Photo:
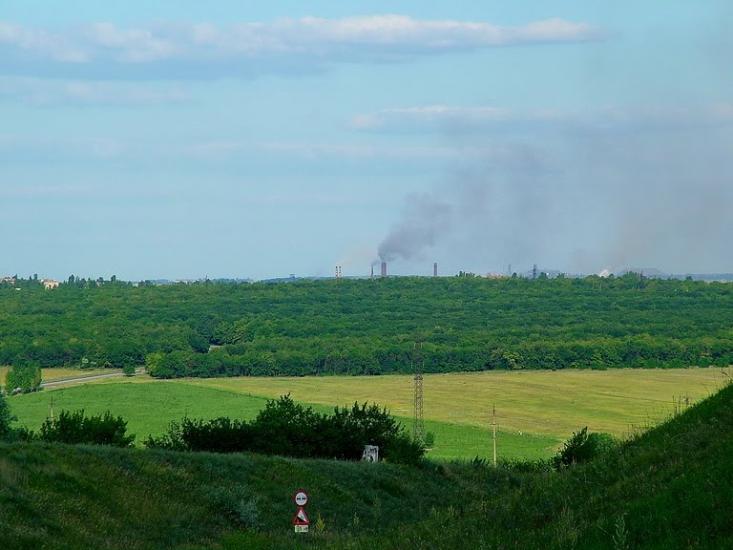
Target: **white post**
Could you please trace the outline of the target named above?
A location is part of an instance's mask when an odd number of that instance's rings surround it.
[[[495,468],[497,465],[497,457],[496,434],[496,409],[494,403],[493,410],[493,423],[492,421],[493,427],[493,464]]]

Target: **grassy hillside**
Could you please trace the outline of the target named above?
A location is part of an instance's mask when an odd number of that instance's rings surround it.
[[[25,548],[126,547],[294,548],[298,545],[331,548],[690,548],[723,548],[733,546],[733,385],[670,421],[590,463],[561,472],[530,472],[465,464],[413,469],[388,465],[282,459],[244,455],[220,456],[40,445],[0,445],[0,547]],[[310,517],[323,519],[323,531],[295,539],[288,521],[294,509],[289,496],[299,485],[311,491]]]
[[[496,547],[539,548],[733,548],[733,385],[678,417],[628,443],[609,455],[583,466],[577,466],[561,474],[545,474],[524,476],[511,491],[499,493],[487,500],[472,502],[468,509],[452,514],[437,514],[429,520],[395,529],[378,539],[379,548],[492,548]],[[374,548],[374,540],[362,538],[353,548]]]
[[[302,486],[312,495],[308,509],[314,521],[320,513],[330,531],[371,531],[417,521],[437,502],[459,506],[464,498],[475,499],[483,492],[475,475],[466,467],[444,468],[427,476],[425,470],[382,464],[375,465],[334,461],[300,460],[244,455],[187,454],[94,447],[31,444],[27,445],[0,445],[0,548],[133,548],[196,547],[211,544],[227,531],[255,530],[254,538],[292,531],[290,522],[295,510],[291,495]]]

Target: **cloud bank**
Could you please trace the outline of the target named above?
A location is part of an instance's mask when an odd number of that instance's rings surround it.
[[[246,76],[260,72],[275,71],[282,65],[291,72],[305,60],[310,68],[339,62],[381,62],[398,61],[420,56],[525,44],[578,42],[600,39],[601,31],[589,24],[556,18],[537,21],[518,26],[502,26],[484,22],[448,20],[423,20],[401,15],[374,15],[330,19],[314,17],[277,20],[273,22],[248,22],[224,26],[207,23],[165,24],[125,28],[109,23],[94,23],[66,29],[34,28],[0,21],[0,67],[7,73],[42,76],[116,74],[118,78],[146,77],[155,72],[173,77],[202,78],[220,76]]]

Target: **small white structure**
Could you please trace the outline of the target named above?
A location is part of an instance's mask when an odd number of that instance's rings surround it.
[[[60,286],[60,282],[55,280],[49,279],[43,279],[41,282],[46,290],[52,290],[57,288]]]
[[[362,461],[373,462],[379,462],[379,447],[372,445],[365,445],[362,456]]]

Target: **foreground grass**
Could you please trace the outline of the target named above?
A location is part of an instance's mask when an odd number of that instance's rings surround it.
[[[229,455],[191,454],[78,446],[29,444],[23,445],[0,445],[0,548],[154,548],[210,546],[225,531],[284,534],[282,542],[292,546],[291,519],[295,512],[291,497],[298,488],[307,488],[312,499],[307,509],[314,520],[320,516],[332,532],[370,532],[419,521],[437,504],[457,506],[482,494],[484,489],[470,469],[459,465],[428,470],[390,465],[317,460],[299,460],[251,455]]]
[[[21,426],[36,430],[49,415],[52,407],[56,414],[62,409],[73,410],[82,408],[90,414],[100,414],[108,410],[128,420],[128,431],[136,435],[139,443],[149,435],[159,435],[165,431],[170,421],[179,420],[185,416],[196,418],[211,418],[222,416],[251,419],[265,406],[266,398],[174,381],[156,381],[145,378],[143,382],[121,379],[117,381],[101,384],[89,384],[13,397],[8,400],[12,412],[18,419]],[[436,435],[436,443],[429,453],[430,457],[437,459],[472,458],[476,456],[488,456],[490,452],[490,435],[486,430],[473,426],[454,423],[426,421],[426,429]],[[532,459],[550,456],[559,441],[545,436],[500,432],[498,437],[500,456],[509,459]],[[323,412],[330,412],[332,407],[321,405],[314,406]],[[407,427],[411,427],[411,418],[400,418]]]
[[[733,539],[733,385],[676,418],[590,462],[558,473],[550,471],[524,472],[507,466],[495,469],[477,464],[426,465],[422,468],[316,460],[298,460],[242,454],[226,456],[37,444],[0,445],[0,548],[310,548],[400,549],[407,548],[731,548]],[[310,515],[323,529],[296,539],[290,524],[293,490],[303,487],[311,493]]]
[[[321,546],[359,548],[566,548],[733,548],[733,385],[678,417],[587,464],[559,473],[526,474],[518,477],[510,490],[501,490],[491,498],[473,502],[465,508],[451,513],[438,513],[419,523],[389,529],[378,537],[333,538]],[[243,547],[239,543],[247,537],[239,535],[230,539],[233,547]],[[280,541],[272,547],[287,547]]]

